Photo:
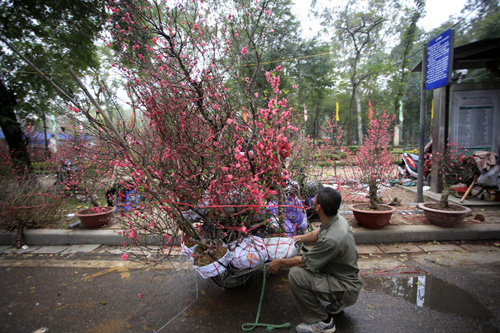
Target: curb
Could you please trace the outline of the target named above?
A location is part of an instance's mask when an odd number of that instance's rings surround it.
[[[386,226],[382,229],[376,230],[371,230],[363,228],[354,228],[353,232],[356,244],[396,243],[435,241],[469,241],[495,239],[500,239],[500,225],[493,224],[485,225],[473,225],[461,224],[451,228],[445,228],[433,225]]]
[[[479,240],[500,239],[500,225],[494,224],[475,225],[461,224],[451,228],[445,228],[433,225],[415,225],[399,226],[389,225],[377,230],[372,230],[360,227],[353,228],[354,237],[357,244],[397,243],[435,241],[472,241]],[[25,230],[23,241],[30,245],[66,245],[97,244],[113,246],[120,246],[125,242],[127,242],[127,238],[118,234],[116,230],[46,230],[34,229],[36,230]],[[11,245],[15,243],[16,235],[15,231],[7,233],[0,233],[0,245]]]

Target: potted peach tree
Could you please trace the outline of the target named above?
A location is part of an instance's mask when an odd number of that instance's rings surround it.
[[[362,184],[368,184],[369,194],[369,203],[359,203],[348,206],[353,212],[355,218],[360,225],[370,229],[379,229],[384,227],[388,222],[396,209],[388,205],[379,203],[379,199],[377,193],[381,183],[393,177],[394,169],[394,162],[395,158],[389,148],[392,136],[391,125],[392,120],[389,115],[384,112],[384,114],[378,115],[370,121],[370,126],[365,136],[363,146],[360,147],[353,159],[353,164],[359,168],[360,172],[358,178]]]
[[[462,152],[463,150],[454,142],[447,142],[443,147],[442,152],[433,152],[433,167],[438,169],[438,174],[441,176],[443,188],[439,202],[428,202],[420,203],[419,207],[424,210],[425,217],[432,223],[444,227],[452,227],[461,222],[466,215],[472,211],[469,208],[461,205],[449,203],[449,196],[451,186],[458,183],[466,183],[466,178],[473,177],[476,172],[478,172],[476,165],[473,159]]]

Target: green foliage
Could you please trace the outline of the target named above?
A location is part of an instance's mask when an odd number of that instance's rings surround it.
[[[320,127],[326,120],[331,118],[335,111],[335,102],[332,90],[335,85],[334,76],[335,60],[331,53],[331,45],[312,38],[312,40],[303,42],[298,48],[296,65],[292,69],[292,73],[296,76],[296,80],[298,87],[298,95],[295,101],[296,108],[298,109],[299,119],[304,119],[303,114],[303,106],[306,106],[308,114],[308,120],[305,122],[306,134],[310,134],[313,139],[317,139],[320,135]]]
[[[500,26],[498,22],[500,21],[500,5],[498,0],[468,0],[463,9],[462,14],[466,15],[473,10],[475,15],[471,17],[462,33],[462,35],[466,36],[469,42],[490,38],[495,38],[500,37]]]
[[[45,162],[40,162],[32,163],[33,171],[36,174],[54,174],[57,169],[58,164],[57,161],[47,161]]]
[[[96,49],[96,41],[105,21],[105,0],[75,1],[52,1],[28,0],[20,2],[8,0],[0,2],[0,18],[2,35],[9,41],[22,53],[37,65],[67,91],[74,90],[74,83],[70,76],[60,74],[65,73],[70,65],[77,71],[99,67],[99,61],[95,55]],[[16,112],[22,118],[29,114],[50,113],[53,107],[51,103],[57,96],[53,88],[30,67],[3,45],[0,51],[0,59],[5,69],[0,79],[16,94],[17,100]]]
[[[22,138],[22,125],[29,116],[31,124],[35,125],[43,120],[46,115],[55,113],[55,103],[61,103],[55,90],[49,83],[14,52],[13,48],[29,60],[63,89],[71,95],[75,88],[75,83],[69,75],[63,75],[71,65],[77,72],[89,68],[98,68],[99,62],[95,54],[96,46],[95,42],[105,22],[105,0],[73,1],[49,1],[33,0],[19,1],[8,0],[0,2],[0,29],[1,33],[0,50],[0,61],[4,67],[0,78],[0,90],[4,101],[0,105],[0,125],[5,135],[13,162],[20,174],[24,168],[31,171],[31,161]]]

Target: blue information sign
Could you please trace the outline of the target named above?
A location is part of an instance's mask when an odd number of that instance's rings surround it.
[[[426,86],[426,90],[432,90],[447,85],[451,77],[451,73],[453,60],[454,34],[454,29],[449,29],[428,43],[427,66]]]

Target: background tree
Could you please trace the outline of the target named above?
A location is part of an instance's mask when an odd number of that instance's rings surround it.
[[[284,65],[283,61],[296,57],[299,50],[300,37],[298,33],[300,24],[291,11],[292,0],[266,0],[258,2],[259,11],[249,5],[253,2],[246,0],[239,0],[234,3],[231,13],[232,17],[230,25],[233,34],[231,41],[233,49],[240,50],[245,47],[249,51],[244,58],[240,58],[236,77],[247,77],[253,81],[254,92],[263,91],[263,87],[267,85],[266,79],[264,74],[280,65]],[[279,82],[283,90],[290,90],[293,84],[287,76]],[[238,31],[236,25],[245,27],[244,31]],[[247,86],[239,88],[247,90]]]
[[[333,35],[330,35],[331,40],[341,52],[339,56],[343,64],[341,70],[349,84],[350,98],[346,123],[346,137],[348,145],[354,141],[353,132],[355,124],[354,115],[356,104],[356,95],[361,84],[375,73],[380,70],[382,63],[374,61],[374,54],[383,50],[384,42],[382,31],[384,31],[384,23],[388,21],[390,12],[385,9],[387,4],[383,1],[368,1],[362,4],[355,1],[348,1],[343,8],[327,8],[321,12],[322,23],[325,33],[329,27],[334,26]]]
[[[462,15],[469,15],[470,12],[474,12],[473,13],[463,29],[464,33],[468,38],[470,43],[471,42],[483,39],[499,37],[500,35],[500,26],[498,23],[500,19],[500,4],[498,0],[468,0],[461,12]]]
[[[401,25],[399,26],[401,42],[392,49],[391,56],[395,58],[395,70],[392,76],[391,84],[393,100],[393,110],[394,114],[404,113],[404,102],[403,98],[406,92],[408,78],[411,68],[412,63],[410,57],[415,49],[415,43],[419,38],[419,30],[417,23],[424,13],[425,4],[425,0],[414,0],[413,6],[410,6],[401,8],[402,12],[401,19]],[[396,116],[396,122],[400,122],[403,120]]]
[[[500,4],[498,0],[488,0],[482,1],[472,0],[468,0],[461,13],[467,20],[467,15],[471,17],[465,23],[457,33],[456,42],[457,46],[484,39],[500,37],[500,24],[497,23],[500,21]],[[497,63],[488,63],[486,68],[468,70],[466,74],[462,73],[460,80],[463,82],[473,82],[498,80],[500,76],[500,70]]]
[[[8,0],[0,2],[0,36],[14,45],[22,53],[28,57],[68,92],[74,88],[74,81],[67,76],[56,75],[66,72],[69,65],[78,71],[90,68],[98,68],[99,63],[95,55],[96,46],[95,41],[105,22],[104,0],[75,1],[50,1],[30,0],[22,1]],[[23,136],[22,124],[28,115],[33,123],[40,121],[48,114],[52,113],[53,103],[61,103],[55,91],[23,61],[0,41],[0,59],[3,65],[3,70],[0,75],[0,92],[3,97],[0,103],[0,125],[5,135],[14,164],[21,169],[32,167]]]
[[[307,108],[308,120],[305,124],[306,133],[311,135],[313,140],[317,139],[319,135],[320,126],[328,117],[325,118],[324,115],[331,117],[335,106],[332,96],[333,89],[335,84],[333,79],[334,63],[330,44],[314,39],[301,43],[296,56],[297,59],[295,64],[293,73],[296,77],[298,91],[296,103],[299,112],[302,117],[303,107]]]

